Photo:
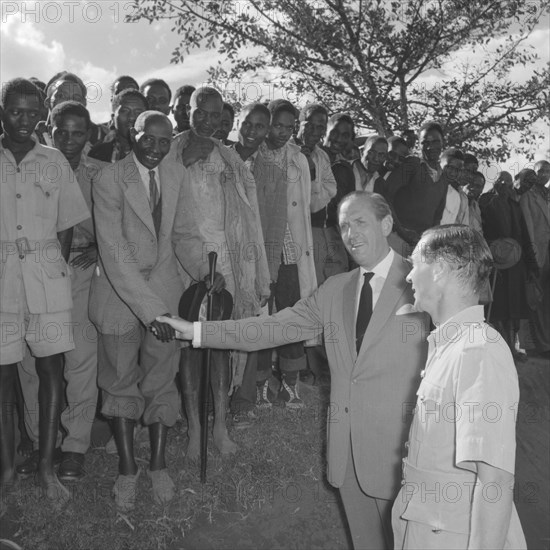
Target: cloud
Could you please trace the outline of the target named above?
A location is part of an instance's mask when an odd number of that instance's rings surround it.
[[[21,76],[28,77],[33,76],[46,81],[66,63],[66,55],[63,45],[55,40],[47,41],[43,32],[39,30],[33,22],[29,21],[24,22],[16,14],[6,18],[0,31],[1,50],[0,57],[0,63],[2,67],[2,80],[6,81]],[[21,74],[23,67],[25,74]]]

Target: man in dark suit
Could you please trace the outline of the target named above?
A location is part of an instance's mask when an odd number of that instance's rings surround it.
[[[414,394],[427,353],[426,338],[429,328],[427,315],[414,312],[411,286],[404,280],[410,269],[403,258],[391,250],[387,240],[393,225],[390,207],[381,195],[356,191],[346,196],[339,205],[339,223],[344,244],[360,267],[350,272],[331,277],[309,297],[273,316],[234,321],[191,324],[181,320],[159,317],[159,321],[170,323],[180,334],[176,335],[203,347],[251,350],[313,338],[323,332],[331,374],[331,393],[328,421],[328,481],[340,490],[355,548],[392,548],[389,515],[392,501],[398,492],[403,444],[409,424],[409,413],[414,407]]]
[[[168,428],[175,424],[179,408],[179,399],[174,381],[178,364],[177,348],[171,328],[156,321],[158,315],[173,310],[183,290],[183,282],[178,272],[175,251],[184,268],[191,268],[180,247],[183,239],[183,189],[188,174],[183,166],[161,161],[171,148],[172,126],[165,114],[147,111],[138,116],[132,134],[133,152],[117,163],[105,166],[93,189],[95,227],[100,259],[91,283],[89,317],[98,329],[98,384],[103,393],[102,413],[112,419],[119,458],[119,474],[113,490],[117,507],[125,511],[134,508],[139,470],[134,457],[133,436],[135,423],[141,419],[149,428],[151,444],[151,457],[148,474],[151,479],[154,499],[160,503],[167,503],[174,495],[174,484],[167,472],[164,453]]]

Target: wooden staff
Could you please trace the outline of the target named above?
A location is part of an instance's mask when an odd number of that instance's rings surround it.
[[[205,363],[203,368],[202,387],[201,442],[201,467],[200,480],[203,485],[206,481],[207,457],[208,435],[209,394],[210,394],[210,374],[212,350],[208,348],[204,356]],[[217,252],[211,252],[208,254],[209,266],[209,280],[210,286],[207,298],[207,321],[213,320],[213,299],[212,288],[214,283],[217,258]]]

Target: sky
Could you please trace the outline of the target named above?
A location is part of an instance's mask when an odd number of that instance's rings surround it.
[[[88,86],[88,106],[93,120],[100,122],[108,120],[110,115],[110,84],[118,75],[129,74],[140,82],[152,77],[164,78],[173,90],[184,84],[198,85],[206,81],[208,67],[215,64],[219,57],[215,51],[196,51],[188,56],[182,64],[170,64],[171,55],[178,42],[178,36],[171,32],[170,22],[148,22],[124,23],[124,16],[132,13],[133,3],[129,0],[39,0],[15,1],[1,0],[0,52],[1,81],[6,82],[12,78],[33,76],[47,82],[57,71],[66,70],[78,74]],[[250,101],[284,95],[281,91],[258,80],[235,84],[235,91]],[[542,65],[550,60],[550,31],[547,20],[530,36],[529,43],[540,54]],[[493,167],[493,171],[508,169],[514,174],[528,164],[525,158],[513,157],[505,166]],[[425,74],[426,83],[438,82],[444,71]],[[466,50],[457,53],[452,62],[467,60],[471,53]],[[527,72],[520,67],[512,75],[515,80],[524,80]],[[535,160],[547,157],[549,148],[547,144],[536,153]]]

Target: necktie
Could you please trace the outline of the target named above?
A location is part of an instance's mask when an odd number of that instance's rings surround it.
[[[372,289],[370,283],[370,281],[375,274],[371,272],[364,273],[364,280],[360,295],[356,324],[356,345],[357,353],[359,353],[364,335],[368,326],[372,314],[373,302]]]
[[[149,182],[150,202],[151,211],[155,211],[154,210],[158,202],[159,195],[157,186],[155,178],[155,174],[154,170],[150,170],[149,173],[150,178]]]

